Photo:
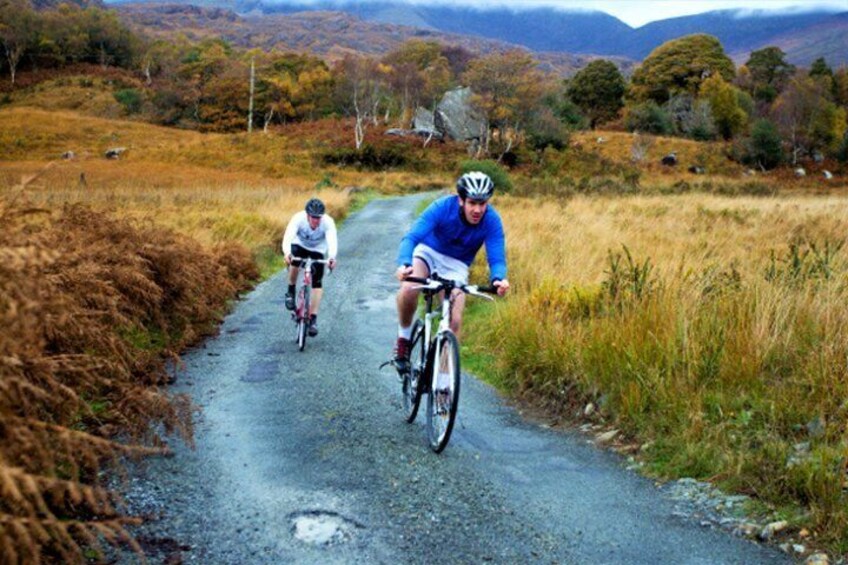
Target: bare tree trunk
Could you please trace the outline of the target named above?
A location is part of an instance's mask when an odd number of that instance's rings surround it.
[[[364,139],[364,129],[363,125],[364,117],[360,109],[358,101],[358,88],[354,87],[354,96],[353,100],[355,113],[355,146],[358,151],[360,149]]]
[[[6,57],[10,68],[11,84],[14,85],[16,77],[16,70],[24,51],[24,47],[15,45],[13,44],[12,46],[6,45],[5,48]]]
[[[144,74],[146,78],[146,85],[149,86],[152,84],[151,67],[152,62],[150,57],[147,57],[145,63]]]
[[[251,58],[249,94],[249,104],[248,127],[248,133],[252,133],[253,123],[254,96],[255,88],[255,58]],[[267,128],[267,122],[266,125]]]
[[[265,116],[263,129],[263,133],[266,134],[268,133],[268,128],[273,118],[274,113],[274,109],[272,108],[271,108],[268,114]]]

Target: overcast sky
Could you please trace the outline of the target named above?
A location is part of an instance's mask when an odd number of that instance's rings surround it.
[[[618,18],[633,27],[638,27],[651,21],[723,9],[734,9],[780,11],[785,11],[792,8],[803,11],[815,8],[826,8],[836,11],[848,11],[848,0],[369,0],[373,1],[404,1],[412,3],[477,6],[482,7],[496,5],[518,9],[525,7],[552,6],[570,10],[598,10],[606,12]],[[316,0],[264,0],[269,3],[308,3]],[[339,2],[350,2],[363,0],[335,0]]]
[[[825,7],[837,11],[848,11],[848,0],[648,0],[597,0],[589,2],[578,0],[538,0],[542,3],[569,8],[590,8],[607,12],[635,28],[651,21],[679,16],[724,9],[769,10],[784,10],[802,6],[805,11],[813,7]],[[535,0],[528,2],[516,2],[512,4],[529,4]]]

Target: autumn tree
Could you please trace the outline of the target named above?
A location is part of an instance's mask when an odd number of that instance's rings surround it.
[[[703,81],[700,88],[700,97],[708,101],[710,105],[712,117],[719,132],[725,139],[730,139],[742,130],[747,123],[748,115],[740,106],[737,89],[723,79],[720,75],[716,74]]]
[[[626,83],[618,68],[612,62],[605,60],[595,60],[582,69],[568,82],[567,95],[582,111],[589,120],[589,127],[594,128],[600,123],[615,119],[623,106],[623,98],[626,91]]]
[[[36,25],[37,17],[28,0],[1,0],[0,5],[0,44],[2,44],[5,60],[9,68],[11,84],[15,85],[16,73],[20,61],[27,49],[31,47],[35,40],[36,34]]]
[[[502,150],[502,156],[523,139],[524,130],[533,118],[533,113],[550,84],[544,75],[538,70],[536,61],[524,51],[515,50],[504,53],[495,53],[472,61],[463,77],[464,82],[473,90],[475,103],[486,116],[491,132],[497,132],[497,140]]]
[[[718,74],[726,81],[733,80],[735,73],[735,68],[731,59],[726,55],[722,46],[717,38],[704,34],[697,34],[683,37],[664,43],[653,51],[632,75],[630,96],[637,101],[653,100],[659,104],[665,103],[673,96],[681,92],[697,93],[702,82],[711,76]]]
[[[834,102],[839,105],[848,107],[848,67],[843,66],[834,73]]]
[[[786,87],[773,105],[772,114],[783,136],[791,146],[792,163],[796,165],[799,155],[809,154],[817,150],[832,148],[840,141],[846,129],[844,108],[839,108],[827,99],[825,88],[822,84],[809,77],[799,74],[789,81]]]
[[[348,55],[334,66],[333,71],[336,99],[345,112],[353,117],[355,121],[354,133],[355,137],[355,146],[358,151],[362,146],[368,122],[376,122],[379,114],[380,104],[385,101],[386,87],[386,79],[390,69],[372,58],[361,56]]]
[[[745,66],[750,74],[750,91],[756,99],[768,102],[773,102],[795,71],[795,67],[786,61],[786,54],[778,47],[770,46],[752,52]]]
[[[329,67],[322,60],[309,54],[287,53],[273,53],[266,57],[259,71],[259,88],[261,103],[265,110],[264,122],[266,127],[273,120],[284,122],[311,119],[329,112],[332,95],[332,78]]]
[[[383,63],[389,67],[389,85],[395,97],[400,103],[400,113],[405,122],[417,106],[433,107],[439,98],[452,86],[453,80],[450,63],[444,53],[444,47],[437,42],[416,40],[410,40],[383,58]]]

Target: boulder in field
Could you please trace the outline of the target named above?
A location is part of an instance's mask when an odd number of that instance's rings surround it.
[[[488,124],[484,116],[472,106],[471,101],[472,92],[469,87],[455,89],[447,92],[437,106],[434,116],[435,128],[446,137],[459,141],[469,141],[484,138],[488,128]]]

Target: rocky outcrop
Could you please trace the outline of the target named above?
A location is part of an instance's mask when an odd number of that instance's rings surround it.
[[[460,141],[480,140],[484,137],[488,127],[485,117],[471,105],[472,92],[469,87],[453,89],[447,92],[437,106],[434,116],[435,129],[448,138]]]

